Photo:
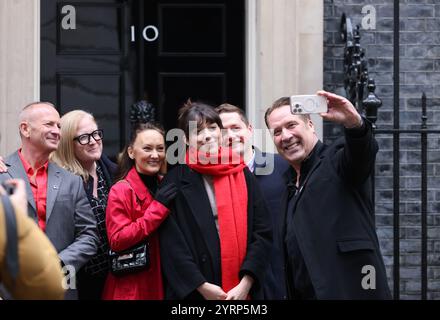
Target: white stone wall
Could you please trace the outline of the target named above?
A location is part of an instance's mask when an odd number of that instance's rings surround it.
[[[40,51],[39,47],[40,37],[40,23],[39,18],[40,4],[40,0],[0,0],[0,136],[0,155],[7,155],[19,147],[18,122],[18,115],[20,111],[26,104],[39,99],[40,71]]]
[[[295,94],[313,94],[323,87],[323,0],[247,0],[247,112],[250,119],[256,128],[265,128],[264,119],[265,110],[278,98]],[[322,120],[318,115],[314,120],[318,135],[322,139]]]

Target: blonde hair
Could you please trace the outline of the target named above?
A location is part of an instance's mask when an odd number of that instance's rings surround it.
[[[89,178],[89,173],[84,168],[75,156],[74,149],[74,138],[75,138],[79,122],[84,118],[88,117],[96,123],[96,121],[92,114],[81,110],[75,110],[65,114],[65,115],[61,117],[61,133],[60,131],[61,138],[57,150],[51,154],[50,159],[63,168],[75,174],[81,176],[86,183]]]

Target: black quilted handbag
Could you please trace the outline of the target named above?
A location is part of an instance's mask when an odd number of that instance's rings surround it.
[[[149,245],[148,241],[145,241],[128,249],[122,251],[116,252],[110,250],[109,254],[110,262],[110,269],[113,274],[118,275],[122,275],[136,272],[149,269],[150,265]]]

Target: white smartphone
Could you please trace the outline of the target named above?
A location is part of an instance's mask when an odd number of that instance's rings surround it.
[[[294,95],[290,97],[291,114],[305,114],[324,113],[328,111],[327,99],[325,97],[316,95]]]

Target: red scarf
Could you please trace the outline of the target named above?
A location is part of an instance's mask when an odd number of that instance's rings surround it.
[[[224,149],[220,148],[218,153],[214,155],[205,154],[203,155],[191,149],[186,155],[186,162],[189,167],[199,173],[212,176],[214,183],[214,189],[218,216],[219,232],[221,252],[222,289],[226,292],[237,286],[240,280],[239,275],[240,268],[244,260],[246,254],[247,240],[247,188],[243,170],[246,166],[240,158],[229,149]],[[207,163],[209,159],[212,163]]]

